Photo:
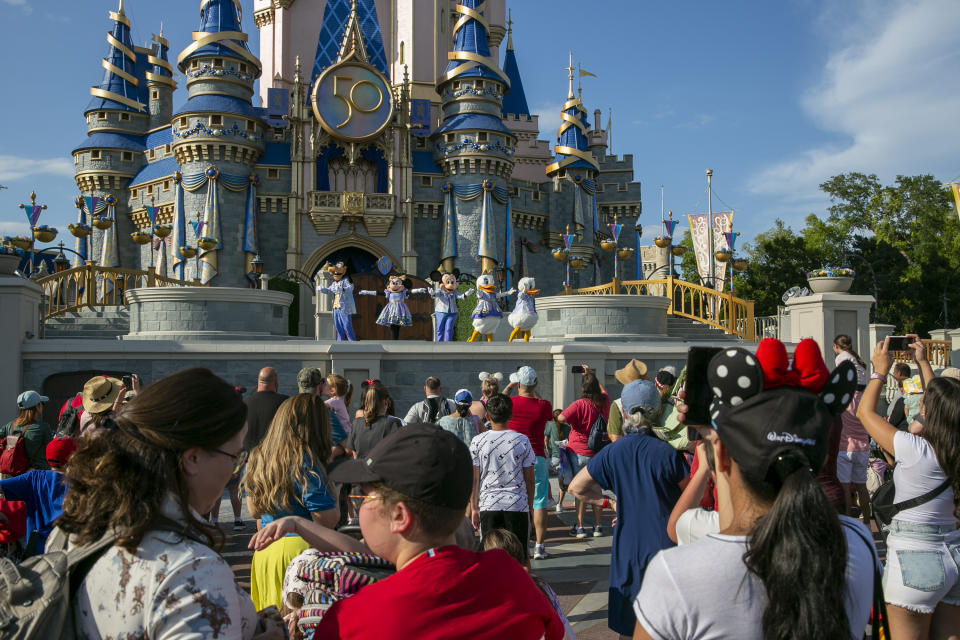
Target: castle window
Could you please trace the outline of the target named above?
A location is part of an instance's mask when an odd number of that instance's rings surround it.
[[[220,115],[212,115],[210,118],[210,124],[213,125],[222,125],[222,116]]]
[[[125,162],[130,162],[133,160],[132,153],[133,152],[122,152],[122,160]]]
[[[488,134],[485,132],[479,132],[478,135],[478,142],[486,142],[488,139]]]
[[[532,194],[532,198],[530,198],[534,201],[540,201],[541,197],[541,193],[538,188],[538,190],[535,190]]]
[[[199,61],[195,59],[191,61],[191,67],[192,69],[196,69],[199,68]]]
[[[455,81],[453,85],[453,89],[456,90],[460,89],[461,85],[462,84],[458,81]]]
[[[170,182],[169,180],[165,180],[163,183],[163,190],[165,191],[169,191],[170,187]]]
[[[159,91],[157,90],[153,90],[151,95],[153,100],[158,100],[159,98]]]
[[[119,117],[120,121],[129,121],[130,119],[130,114],[125,113],[121,113]]]
[[[136,199],[138,196],[138,190],[136,189],[132,189],[131,192],[131,197],[132,199]]]
[[[253,120],[248,120],[246,126],[247,131],[250,132],[255,132],[256,130],[256,124]]]
[[[170,144],[166,144],[164,148],[164,150],[166,154],[170,154],[171,152],[171,146]]]
[[[273,139],[276,141],[282,141],[284,138],[284,132],[282,128],[273,128]]]
[[[270,168],[269,170],[268,168],[268,179],[278,179],[279,177],[279,170],[274,168]]]
[[[445,142],[447,143],[451,143],[455,142],[455,134],[451,133],[447,133],[449,134],[445,134]]]
[[[149,160],[154,160],[155,157],[155,153],[154,149],[150,149],[148,152],[148,156]]]
[[[223,59],[216,58],[213,62],[213,66],[216,67],[223,67]]]
[[[101,158],[101,152],[98,150],[94,150],[92,151],[91,152],[91,160],[100,160]]]
[[[519,195],[519,187],[515,186],[514,185],[511,189],[511,197],[518,197]]]
[[[152,195],[154,190],[153,187],[153,185],[148,185],[147,189],[147,193],[148,195]]]
[[[415,148],[420,149],[426,149],[426,139],[417,135],[415,138]]]
[[[433,183],[433,178],[429,176],[421,176],[421,186],[428,187],[432,187]]]
[[[242,74],[247,72],[247,67],[246,63],[240,63],[239,66],[239,70]]]
[[[186,128],[189,126],[189,122],[188,118],[184,117],[183,117],[181,118],[180,119],[180,127],[182,128]]]
[[[107,120],[107,116],[106,112],[98,112],[97,115],[97,119],[100,120]]]
[[[476,81],[475,82],[475,89],[479,90],[483,88],[484,84],[482,80],[478,80]]]
[[[404,41],[400,41],[399,54],[399,61],[401,65],[405,63],[405,45]]]
[[[75,154],[74,157],[75,165],[78,165],[79,163],[79,154]]]

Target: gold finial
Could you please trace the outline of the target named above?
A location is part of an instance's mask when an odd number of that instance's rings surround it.
[[[159,36],[162,38],[163,38],[163,21],[161,21],[160,28]]]
[[[118,13],[120,15],[124,15],[124,0],[119,0],[119,4]]]
[[[569,54],[569,62],[568,67],[564,68],[568,71],[568,79],[569,83],[568,94],[568,99],[572,99],[574,97],[573,90],[573,73],[574,69],[572,61],[572,50]]]
[[[31,207],[36,206],[36,195],[35,191],[31,191],[29,196],[31,203]],[[41,210],[46,210],[47,206],[45,205],[41,205]],[[25,209],[24,205],[20,204],[18,208]]]
[[[512,16],[512,9],[508,9],[507,32],[507,50],[514,50],[512,39],[512,23],[513,25]]]
[[[671,221],[672,219],[672,215],[673,217],[672,210],[671,210],[669,211],[668,212],[668,217]]]
[[[340,49],[337,62],[341,62],[351,57],[363,62],[368,60],[363,36],[358,17],[356,0],[351,0],[351,8]]]

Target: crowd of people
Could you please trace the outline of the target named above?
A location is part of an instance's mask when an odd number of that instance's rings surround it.
[[[531,570],[548,557],[548,514],[563,511],[566,492],[574,498],[570,539],[611,536],[607,625],[623,638],[860,638],[869,624],[899,638],[957,638],[960,633],[960,381],[950,369],[936,377],[915,335],[907,348],[918,372],[895,360],[887,341],[876,346],[869,369],[845,335],[834,340],[835,366],[829,370],[815,341],[803,340],[790,355],[778,340],[763,340],[754,353],[738,348],[718,349],[698,377],[709,382],[708,424],[693,423],[685,370],[666,367],[654,373],[636,358],[615,372],[620,397],[611,400],[601,373],[581,365],[579,397],[565,407],[555,407],[543,394],[536,369],[524,365],[508,376],[481,372],[478,395],[464,388],[447,397],[438,377],[425,379],[422,399],[400,416],[388,388],[379,380],[364,380],[353,415],[354,388],[343,375],[306,368],[297,375],[297,395],[281,395],[277,370],[265,366],[249,395],[203,368],[187,369],[142,387],[137,377],[96,376],[62,406],[56,428],[43,421],[46,397],[30,389],[18,395],[16,417],[0,429],[0,538],[15,561],[77,548],[90,555],[70,594],[68,623],[79,637],[223,637],[265,640],[304,634],[290,582],[302,581],[304,559],[334,554],[341,565],[371,557],[390,571],[348,594],[329,591],[307,604],[322,611],[309,630],[311,638],[574,638],[555,592]],[[221,552],[226,537],[216,520],[225,493],[231,501],[234,532],[250,531],[250,594],[239,587]],[[895,486],[893,518],[885,527],[886,558],[876,550],[867,474],[878,459],[889,467]],[[880,396],[890,377],[899,389],[889,403]],[[252,522],[243,521],[243,500]]]

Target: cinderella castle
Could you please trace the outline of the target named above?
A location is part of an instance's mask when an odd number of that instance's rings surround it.
[[[566,79],[558,74],[555,99],[564,98],[559,131],[542,132],[525,96],[520,62],[504,0],[469,0],[416,3],[379,0],[254,0],[252,22],[237,0],[201,0],[199,24],[188,46],[177,54],[161,33],[147,49],[131,42],[131,23],[121,2],[111,13],[103,77],[85,110],[88,137],[73,151],[81,224],[109,214],[116,224],[77,241],[82,253],[106,266],[153,269],[169,277],[227,287],[251,287],[255,257],[268,275],[295,270],[312,278],[326,262],[343,261],[354,273],[373,272],[380,257],[387,257],[396,271],[423,278],[439,267],[473,275],[497,270],[509,280],[532,275],[547,294],[561,290],[565,269],[550,253],[570,239],[569,254],[583,259],[571,279],[574,287],[609,281],[614,261],[598,249],[615,219],[630,229],[620,243],[631,247],[641,208],[641,183],[634,181],[632,155],[611,156],[599,109],[588,111],[589,98],[575,87],[572,61]],[[249,29],[259,29],[260,54],[249,50]],[[158,227],[165,230],[140,244],[130,241],[131,234],[145,237]]]

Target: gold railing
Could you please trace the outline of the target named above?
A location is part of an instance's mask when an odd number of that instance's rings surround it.
[[[671,277],[662,279],[622,281],[615,279],[607,284],[577,289],[569,289],[567,293],[577,295],[647,295],[667,297],[669,301],[668,314],[691,319],[740,337],[745,340],[755,341],[754,302],[734,297],[731,293],[727,293]]]
[[[952,366],[952,351],[953,349],[951,340],[944,340],[922,339],[921,341],[925,347],[926,357],[932,366],[937,367],[948,367]],[[894,361],[912,363],[912,358],[909,352],[893,352]]]
[[[154,272],[122,268],[102,267],[92,263],[40,278],[36,281],[43,289],[44,296],[43,307],[44,320],[71,311],[78,311],[85,307],[116,306],[124,305],[124,292],[135,288],[183,286],[199,286],[198,282],[183,281],[158,275]]]

